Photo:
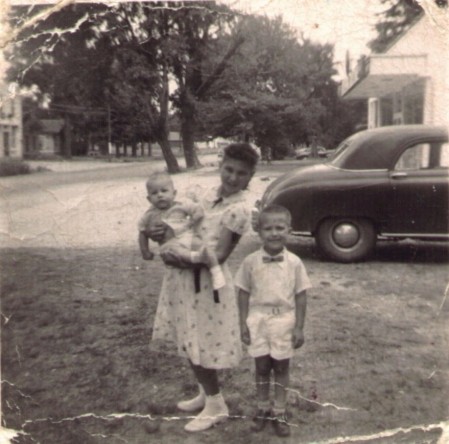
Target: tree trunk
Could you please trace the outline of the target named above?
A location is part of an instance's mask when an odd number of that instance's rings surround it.
[[[184,155],[186,163],[187,168],[197,168],[201,166],[201,164],[197,156],[194,143],[194,130],[195,120],[193,116],[187,119],[183,119],[181,126],[181,132],[182,140]]]
[[[124,157],[127,157],[127,143],[124,143],[123,146],[123,153]]]
[[[132,152],[132,157],[137,157],[137,144],[136,142],[132,142],[131,146]]]
[[[311,158],[313,158],[315,159],[319,157],[318,153],[318,149],[317,140],[315,136],[312,137],[311,148]]]
[[[72,131],[70,119],[67,113],[64,116],[64,137],[63,152],[63,156],[67,158],[71,158],[72,156]]]
[[[152,147],[151,143],[152,143],[150,140],[146,143],[148,143],[148,156],[151,157],[152,155]]]
[[[194,139],[196,122],[195,113],[195,106],[192,98],[189,92],[185,91],[181,100],[181,105],[180,109],[181,115],[181,133],[183,148],[183,150],[187,168],[197,168],[201,166],[195,150]]]
[[[167,137],[162,137],[158,142],[161,148],[163,156],[166,162],[167,168],[168,173],[178,173],[180,170],[178,162],[171,149],[170,143]]]

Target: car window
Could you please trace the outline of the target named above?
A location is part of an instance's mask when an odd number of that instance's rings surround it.
[[[395,166],[395,170],[416,170],[423,169],[446,168],[449,166],[449,144],[437,142],[438,143],[422,143],[411,146],[404,152],[398,160]]]
[[[349,146],[357,140],[362,133],[360,132],[354,134],[341,142],[334,151],[332,161],[337,166],[339,166],[338,163],[344,156],[344,153]]]
[[[440,164],[441,167],[449,168],[449,143],[445,143],[441,145],[441,149]]]

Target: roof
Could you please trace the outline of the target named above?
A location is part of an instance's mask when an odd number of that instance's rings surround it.
[[[44,133],[57,134],[61,132],[64,126],[64,120],[62,119],[41,119],[39,122],[41,128],[39,132]]]
[[[408,146],[422,142],[443,141],[448,141],[448,133],[446,128],[441,126],[423,125],[398,125],[394,126],[386,126],[359,132],[346,139],[342,144],[348,144],[347,148],[341,151],[340,155],[337,153],[330,163],[338,168],[359,170],[368,169],[388,169],[397,159],[402,152],[406,144]]]
[[[424,18],[425,14],[426,13],[422,12],[417,15],[417,16],[413,18],[411,22],[405,26],[403,30],[395,36],[393,38],[381,51],[377,52],[373,52],[373,54],[382,54],[386,53],[400,40],[409,32],[411,28],[412,28],[419,22]]]

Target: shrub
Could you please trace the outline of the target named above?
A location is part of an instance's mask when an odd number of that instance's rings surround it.
[[[25,174],[30,174],[31,170],[30,166],[26,163],[19,159],[5,158],[7,159],[0,159],[0,177],[11,176]]]
[[[28,152],[24,154],[24,158],[28,160],[42,160],[49,161],[53,160],[57,161],[59,160],[63,160],[63,158],[61,155],[50,153],[30,152]]]

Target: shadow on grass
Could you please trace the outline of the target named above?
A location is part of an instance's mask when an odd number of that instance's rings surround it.
[[[410,263],[430,263],[440,264],[449,263],[449,242],[441,242],[421,241],[406,240],[402,241],[379,241],[376,246],[374,253],[363,262],[370,263],[380,262],[403,263],[405,264]],[[310,238],[291,237],[288,244],[289,250],[295,253],[303,259],[324,262],[334,262],[323,257],[319,252],[314,240]]]

